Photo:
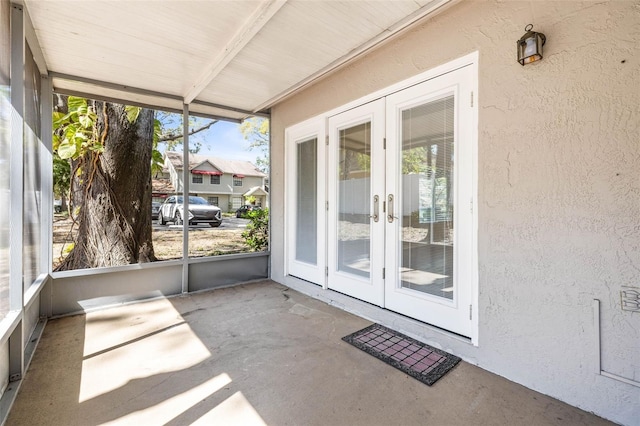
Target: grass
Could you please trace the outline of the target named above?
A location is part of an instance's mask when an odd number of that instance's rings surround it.
[[[197,227],[189,230],[189,257],[202,257],[242,253],[251,251],[240,234],[245,230],[241,228],[228,229],[222,228]],[[183,231],[175,229],[166,228],[164,229],[154,229],[152,236],[155,254],[158,260],[182,259],[183,239]],[[66,255],[64,251],[69,248],[75,236],[75,231],[70,233],[71,221],[65,214],[55,214],[53,225],[53,268],[60,264]]]

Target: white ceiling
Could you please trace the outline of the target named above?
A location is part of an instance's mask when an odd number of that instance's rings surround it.
[[[177,110],[181,110],[183,102],[190,104],[190,111],[242,120],[248,113],[267,110],[273,104],[432,13],[450,0],[330,0],[270,0],[194,1],[177,0],[153,1],[114,1],[96,0],[74,1],[50,0],[24,0],[45,62],[56,90]]]

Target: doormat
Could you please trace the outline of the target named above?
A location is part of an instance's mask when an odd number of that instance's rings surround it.
[[[453,355],[425,344],[379,324],[374,324],[341,339],[422,382],[430,386],[432,385],[454,367],[462,359]]]

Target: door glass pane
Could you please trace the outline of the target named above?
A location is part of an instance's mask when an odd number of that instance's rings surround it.
[[[400,274],[403,287],[452,300],[454,293],[453,260],[454,158],[454,96],[450,96],[402,111],[402,147],[402,180],[401,253]]]
[[[353,127],[341,130],[339,134],[338,177],[338,239],[338,271],[346,272],[368,278],[370,269],[370,222],[371,178],[371,123],[367,122]]]
[[[317,139],[315,138],[297,144],[297,192],[296,231],[296,260],[308,263],[315,265],[317,261]]]

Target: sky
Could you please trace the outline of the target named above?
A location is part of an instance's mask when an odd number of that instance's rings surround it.
[[[249,142],[245,140],[239,130],[239,124],[225,121],[218,121],[210,128],[190,137],[192,143],[196,141],[203,143],[198,155],[208,155],[233,160],[242,160],[249,161],[255,164],[256,159],[260,153],[256,150],[250,151],[248,148]],[[183,151],[180,146],[176,151]]]

